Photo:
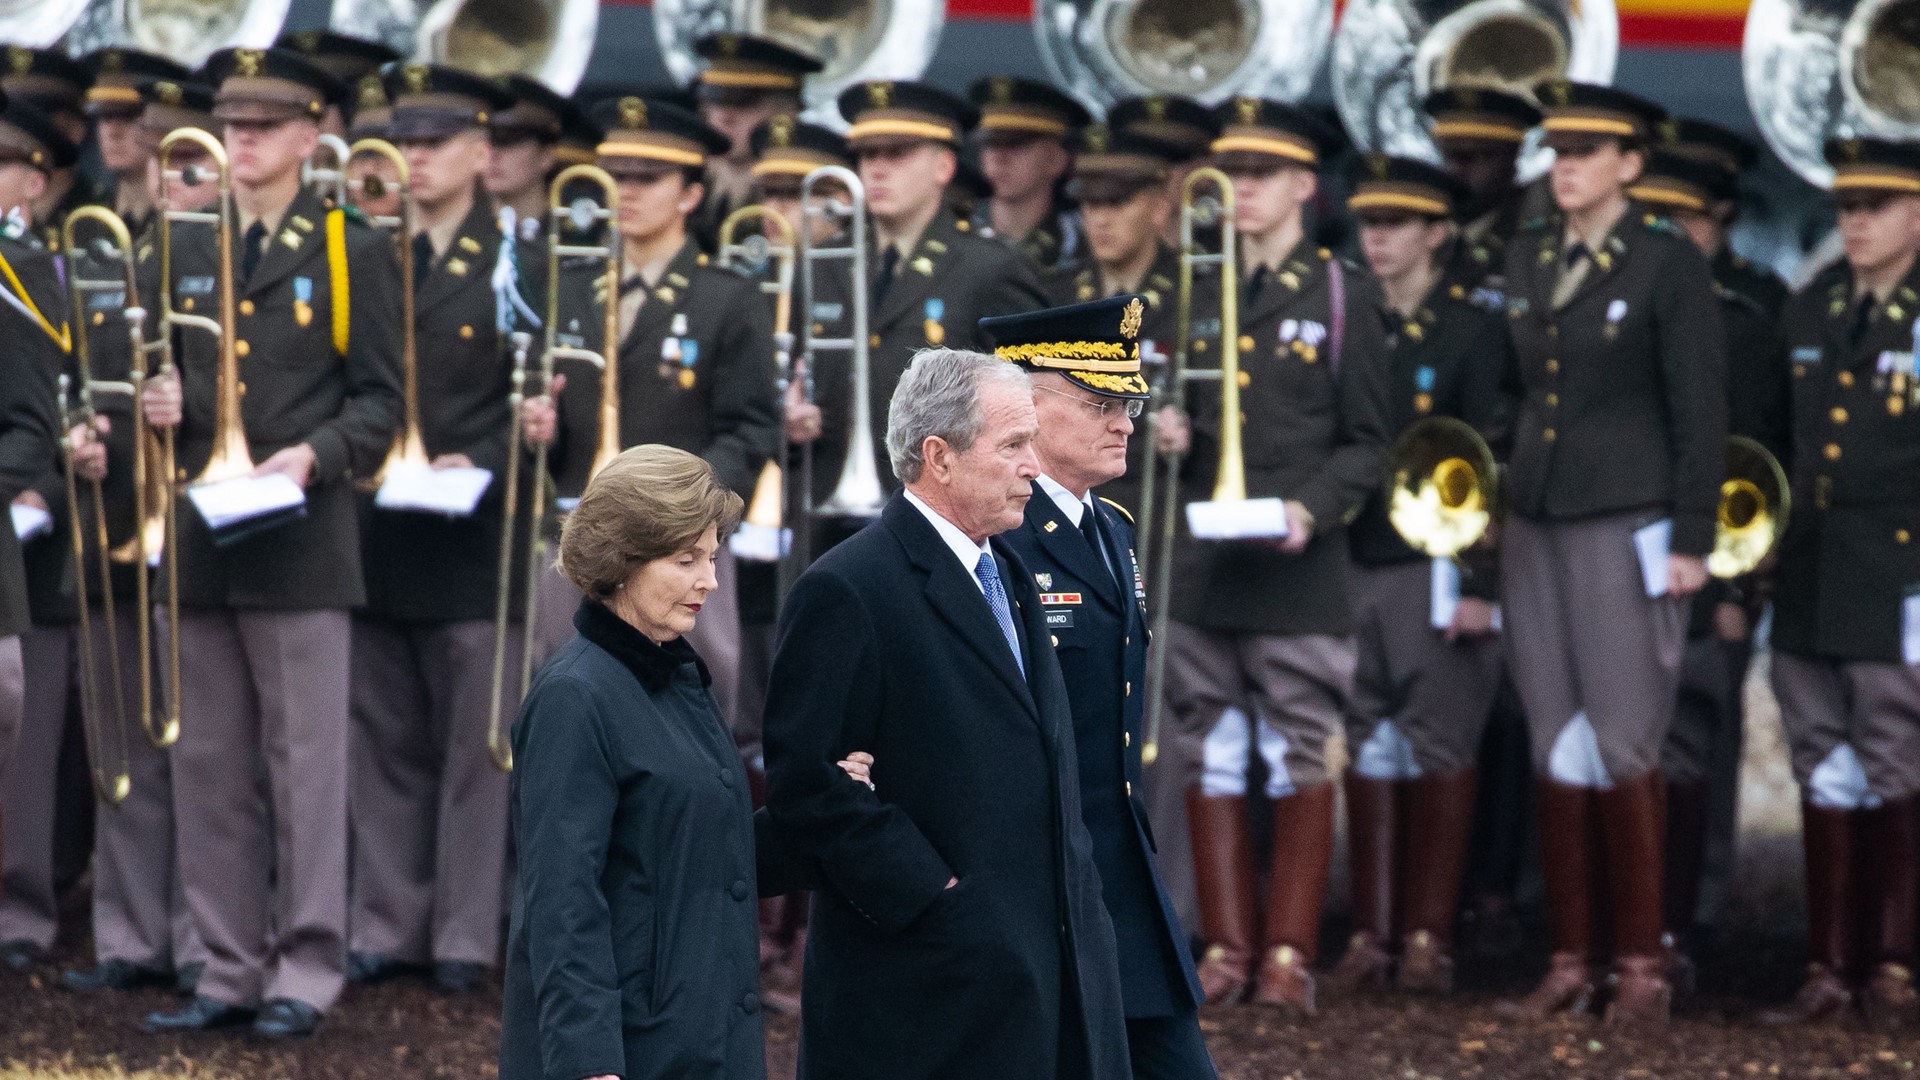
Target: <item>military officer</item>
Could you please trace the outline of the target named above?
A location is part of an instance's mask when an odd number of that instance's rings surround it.
[[[88,128],[83,99],[92,81],[86,67],[55,48],[33,49],[10,44],[6,47],[7,71],[0,74],[0,89],[12,99],[37,108],[76,148],[85,142]],[[58,246],[58,229],[68,213],[79,206],[104,202],[103,194],[74,169],[78,157],[48,172],[48,181],[32,207],[43,246],[50,249]]]
[[[1615,1022],[1665,1022],[1671,997],[1662,947],[1660,755],[1675,701],[1687,602],[1706,583],[1705,554],[1711,550],[1726,436],[1725,350],[1719,307],[1704,260],[1669,219],[1631,201],[1626,190],[1641,175],[1661,109],[1622,90],[1557,81],[1541,85],[1546,141],[1557,151],[1550,182],[1558,212],[1525,225],[1506,252],[1507,315],[1518,364],[1511,379],[1522,395],[1506,485],[1508,516],[1502,530],[1501,587],[1514,676],[1529,719],[1553,950],[1548,976],[1509,1012],[1534,1017],[1587,1006],[1599,983],[1594,925],[1610,927],[1615,978],[1607,1016]]]
[[[445,992],[470,992],[496,960],[506,856],[507,776],[488,756],[489,683],[495,640],[493,617],[502,534],[503,481],[491,481],[472,512],[457,516],[374,506],[361,531],[368,600],[352,627],[349,979],[375,982],[404,968],[430,964],[436,984]],[[411,248],[418,432],[431,469],[482,469],[502,479],[510,427],[510,351],[496,329],[496,298],[491,280],[502,238],[480,184],[490,154],[487,121],[514,101],[496,82],[447,67],[407,64],[385,68],[394,141],[407,158],[414,210]],[[519,656],[517,636],[510,631],[506,655]]]
[[[1346,727],[1353,760],[1344,778],[1352,859],[1355,933],[1329,984],[1347,990],[1387,984],[1397,958],[1397,984],[1401,990],[1446,993],[1452,986],[1451,934],[1474,816],[1477,753],[1500,677],[1493,567],[1423,557],[1402,538],[1388,517],[1387,492],[1375,492],[1350,530],[1359,659]],[[1358,218],[1361,250],[1383,289],[1391,384],[1390,430],[1397,434],[1432,416],[1465,421],[1493,446],[1504,445],[1511,412],[1501,388],[1510,349],[1501,317],[1450,294],[1446,260],[1464,187],[1436,165],[1370,153],[1356,166],[1348,209]]]
[[[62,984],[75,991],[128,990],[157,985],[189,987],[204,956],[193,936],[176,874],[176,834],[171,757],[130,720],[126,741],[130,793],[120,803],[95,807],[92,897],[94,966],[63,972]],[[74,320],[76,352],[84,334],[86,357],[94,379],[127,380],[131,367],[131,342],[122,313],[131,306],[158,312],[157,233],[151,220],[134,244],[139,295],[128,298],[123,288],[88,292],[86,309]],[[105,433],[76,448],[76,468],[83,479],[100,478],[106,502],[109,548],[125,550],[140,524],[136,519],[133,402],[119,395],[96,395],[95,404],[108,423]],[[159,197],[156,149],[160,139],[177,128],[191,127],[217,135],[212,115],[213,90],[202,83],[149,78],[139,85],[138,140],[145,150],[140,168],[150,208]],[[124,716],[140,716],[139,622],[148,615],[136,603],[136,565],[116,564],[112,582],[114,607],[106,610],[97,579],[89,582],[100,606],[94,611],[96,670],[109,671],[108,638],[98,628],[111,618],[120,650]],[[122,264],[90,252],[68,254],[75,275],[110,281],[122,278]],[[168,193],[173,210],[200,211],[218,194],[216,184],[187,185],[171,182]],[[162,731],[171,709],[156,680],[153,724]],[[175,169],[198,160],[191,144],[177,144],[170,155]],[[76,236],[83,246],[97,233],[85,225]],[[150,314],[142,328],[150,340],[156,323]],[[89,574],[97,556],[89,542]],[[158,458],[149,456],[147,468],[160,468]],[[100,722],[118,723],[111,711]]]
[[[1917,1014],[1913,977],[1916,873],[1915,805],[1920,786],[1920,680],[1920,547],[1920,492],[1914,486],[1920,405],[1915,399],[1915,325],[1920,305],[1920,144],[1859,138],[1827,145],[1845,257],[1794,298],[1782,318],[1793,374],[1793,515],[1780,550],[1775,593],[1773,679],[1802,800],[1811,960],[1807,981],[1790,1004],[1761,1018],[1772,1023],[1807,1022],[1845,1010],[1855,991],[1870,1022],[1883,1027],[1910,1025]]]
[[[1077,262],[1082,256],[1079,224],[1070,204],[1064,203],[1062,187],[1072,161],[1071,146],[1076,131],[1090,122],[1091,116],[1077,101],[1051,86],[1028,79],[996,76],[974,82],[968,97],[979,113],[977,135],[981,171],[992,187],[986,218],[995,234],[1014,244],[1042,273]]]
[[[1698,921],[1709,854],[1718,846],[1730,859],[1740,756],[1743,688],[1751,649],[1751,635],[1764,603],[1758,580],[1750,576],[1731,582],[1712,580],[1694,597],[1681,669],[1679,697],[1661,761],[1667,816],[1664,902],[1666,935],[1676,989],[1685,993],[1695,980],[1689,940]],[[1725,263],[1724,221],[1735,197],[1736,174],[1726,161],[1687,157],[1664,148],[1654,151],[1644,176],[1630,191],[1637,201],[1662,208],[1715,266],[1715,284],[1727,340],[1727,400],[1730,434],[1754,439],[1784,462],[1789,458],[1791,382],[1786,346],[1773,317],[1779,307],[1763,307],[1760,288],[1734,288],[1722,274],[1723,265],[1735,282],[1764,284],[1765,279]]]
[[[721,481],[743,496],[750,495],[763,463],[777,451],[780,432],[770,313],[754,281],[710,265],[689,234],[690,217],[703,202],[701,171],[709,155],[724,151],[726,139],[690,112],[665,103],[624,96],[604,103],[595,116],[607,132],[598,161],[619,179],[622,286],[611,302],[618,305],[620,338],[616,346],[619,401],[616,447],[658,442],[699,453],[714,466]],[[526,408],[529,442],[553,442],[551,464],[561,496],[577,496],[599,463],[601,381],[593,369],[573,367],[563,377],[557,436],[553,406],[543,397]],[[722,586],[711,598],[690,640],[707,664],[722,717],[733,727],[740,668],[740,624],[733,555],[722,551],[717,572]],[[601,349],[606,298],[597,294],[603,262],[563,268],[559,341],[579,347]],[[574,605],[541,598],[543,607],[563,612]]]
[[[0,964],[17,970],[39,962],[54,940],[57,914],[53,878],[53,826],[58,751],[67,718],[72,612],[58,614],[63,569],[59,544],[68,537],[55,518],[25,546],[34,558],[23,563],[21,540],[13,527],[0,536],[0,859]],[[53,261],[33,228],[32,209],[52,170],[71,163],[75,149],[43,114],[24,102],[0,99],[0,240],[0,263],[8,300],[0,309],[10,344],[0,406],[0,490],[18,514],[27,508],[45,515],[64,503],[48,495],[63,490],[55,448],[59,435],[54,395],[55,377],[63,368],[67,346],[66,299]]]
[[[383,66],[400,59],[399,54],[385,44],[329,30],[310,29],[283,33],[276,43],[277,47],[297,52],[346,87],[358,87],[370,76],[375,76]],[[322,132],[344,137],[350,136],[349,119],[357,120],[358,109],[344,101],[330,103],[322,120]]]
[[[1716,184],[1708,206],[1675,215],[1675,220],[1708,256],[1717,283],[1749,298],[1770,314],[1778,313],[1789,295],[1785,283],[1767,268],[1753,264],[1733,251],[1727,237],[1737,216],[1737,180],[1758,161],[1758,147],[1746,137],[1716,124],[1690,118],[1674,118],[1662,128],[1663,148],[1679,156],[1707,165],[1733,178],[1734,185]]]
[[[579,109],[570,98],[558,94],[536,79],[521,75],[509,75],[501,83],[513,99],[511,106],[493,115],[490,127],[492,151],[484,176],[485,188],[495,210],[511,207],[515,213],[516,240],[531,242],[542,236],[548,209],[548,180],[557,167],[556,150],[566,132],[580,122]]]
[[[1179,148],[1179,162],[1167,177],[1170,200],[1177,206],[1186,177],[1193,169],[1209,163],[1211,143],[1220,134],[1221,124],[1213,110],[1193,99],[1179,95],[1154,94],[1119,100],[1107,111],[1106,124],[1113,132],[1137,135]],[[1178,244],[1177,220],[1170,217],[1163,232],[1163,240],[1170,245]]]
[[[1140,370],[1139,344],[1147,309],[1143,296],[1124,295],[981,322],[999,355],[1031,373],[1039,428],[1035,448],[1041,466],[1021,527],[1002,535],[1034,578],[1071,704],[1080,781],[1080,802],[1116,938],[1132,1072],[1138,1080],[1212,1080],[1215,1074],[1196,1020],[1200,991],[1192,971],[1188,942],[1155,869],[1142,785],[1142,708],[1148,634],[1144,587],[1134,560],[1133,521],[1123,510],[1092,493],[1126,467],[1125,445],[1150,393]]]
[[[204,339],[189,335],[176,378],[149,383],[148,419],[177,428],[182,471],[193,478],[245,447],[254,478],[282,477],[302,491],[304,516],[260,515],[215,533],[189,496],[179,506],[182,702],[189,721],[173,751],[182,880],[196,931],[209,952],[197,995],[184,1009],[148,1016],[150,1030],[210,1029],[252,1021],[257,1033],[280,1038],[310,1034],[343,988],[346,962],[350,610],[365,603],[354,480],[377,473],[401,420],[399,293],[392,239],[327,206],[301,183],[301,163],[315,150],[326,106],[345,89],[295,52],[234,49],[214,54],[206,71],[218,84],[214,115],[223,123],[234,196],[235,339],[231,346],[244,387],[225,383],[222,361]],[[203,231],[175,242],[173,290],[176,308],[213,316],[220,308],[217,252]]]
[[[1234,186],[1241,277],[1238,334],[1243,455],[1248,496],[1284,500],[1285,537],[1242,541],[1198,540],[1183,528],[1176,542],[1167,694],[1174,723],[1203,741],[1201,768],[1188,778],[1189,823],[1206,951],[1198,975],[1209,1000],[1235,1001],[1246,991],[1257,961],[1256,1000],[1302,1013],[1316,1009],[1312,966],[1333,841],[1334,787],[1326,750],[1343,721],[1356,660],[1345,528],[1378,483],[1391,413],[1380,293],[1369,274],[1314,246],[1304,230],[1304,209],[1315,196],[1322,147],[1333,137],[1318,121],[1290,105],[1239,97],[1220,106],[1223,129],[1212,150]],[[1190,394],[1194,430],[1165,413],[1155,421],[1160,448],[1189,450],[1188,491],[1213,491],[1222,419],[1218,388],[1198,387]],[[1256,745],[1268,764],[1275,868],[1263,919],[1256,912],[1246,802],[1248,761]],[[1195,343],[1190,362],[1205,365],[1218,346]]]
[[[1468,191],[1457,211],[1462,223],[1449,268],[1449,290],[1456,286],[1481,306],[1497,309],[1502,305],[1505,247],[1523,219],[1524,190],[1518,180],[1518,158],[1527,133],[1539,123],[1539,110],[1519,96],[1485,88],[1458,86],[1432,92],[1422,105],[1431,120],[1430,133],[1447,169]]]
[[[723,153],[709,160],[703,207],[694,229],[702,245],[710,250],[721,224],[732,211],[747,204],[753,186],[751,132],[773,116],[797,117],[802,107],[802,91],[806,77],[819,72],[825,67],[819,58],[766,37],[727,32],[707,34],[695,42],[695,53],[706,62],[694,84],[702,119],[728,141]]]
[[[111,48],[96,51],[82,60],[93,80],[83,99],[84,112],[94,121],[94,133],[102,164],[114,183],[110,204],[136,236],[144,230],[151,207],[151,194],[148,187],[147,163],[156,142],[138,122],[144,108],[140,85],[153,80],[166,80],[178,85],[189,80],[187,68],[167,58],[135,50]]]

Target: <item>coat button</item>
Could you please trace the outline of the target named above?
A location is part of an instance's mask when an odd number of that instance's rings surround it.
[[[1558,325],[1549,325],[1546,331],[1549,337],[1558,337]]]
[[[1545,369],[1548,374],[1557,374],[1560,369],[1560,364],[1558,360],[1549,358],[1546,362]]]
[[[195,299],[192,297],[184,297],[181,302],[182,310],[190,312],[195,309]]]
[[[1853,373],[1849,371],[1840,371],[1837,376],[1837,381],[1840,386],[1844,388],[1849,388],[1853,386],[1855,379]]]
[[[1833,424],[1838,425],[1845,424],[1849,418],[1848,412],[1844,407],[1836,406],[1830,410],[1830,419]]]
[[[254,302],[249,299],[242,299],[238,305],[238,311],[241,316],[250,316],[254,314],[255,310]]]
[[[1131,738],[1130,731],[1123,732],[1123,747],[1130,747],[1131,743]]]
[[[730,887],[730,894],[734,900],[743,902],[748,899],[749,891],[746,883],[742,880],[735,880]]]
[[[760,1007],[760,998],[756,992],[748,991],[742,996],[739,1006],[744,1013],[751,1015],[758,1012]]]
[[[1130,680],[1124,684],[1125,688],[1125,696],[1131,696],[1131,687]]]
[[[1911,536],[1908,530],[1904,529],[1897,529],[1894,535],[1896,543],[1904,545],[1910,542]]]
[[[1050,641],[1052,645],[1056,647],[1059,645],[1059,641],[1058,637],[1054,635],[1050,635]]]
[[[96,311],[93,316],[92,323],[96,326],[103,325],[105,320],[105,313],[102,311]]]
[[[1124,789],[1127,796],[1131,797],[1133,793],[1130,781],[1124,783]]]
[[[1240,335],[1237,340],[1237,344],[1240,351],[1245,352],[1251,352],[1255,346],[1255,341],[1253,337],[1249,335]]]
[[[1545,428],[1542,433],[1542,438],[1544,442],[1553,442],[1557,437],[1557,433],[1555,429],[1551,428]]]
[[[1838,460],[1842,454],[1842,448],[1836,443],[1827,443],[1822,451],[1825,458],[1830,461]]]
[[[1559,403],[1559,396],[1555,393],[1548,393],[1545,397],[1545,404],[1551,408],[1557,407]]]
[[[250,343],[244,339],[235,340],[234,349],[236,356],[243,358],[250,354]]]
[[[471,339],[474,335],[474,328],[470,325],[463,325],[458,329],[459,336],[463,339]]]
[[[870,347],[876,347],[880,346],[882,340],[880,334],[871,334],[869,338],[869,343]]]

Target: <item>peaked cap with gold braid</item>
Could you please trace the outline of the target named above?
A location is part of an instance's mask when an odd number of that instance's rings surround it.
[[[980,319],[979,326],[995,343],[994,355],[1032,371],[1057,373],[1079,387],[1107,397],[1144,400],[1151,395],[1141,371],[1139,334],[1146,309],[1144,297],[1125,294],[1098,300],[1019,314]]]

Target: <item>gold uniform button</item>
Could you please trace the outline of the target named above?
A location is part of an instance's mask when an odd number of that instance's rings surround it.
[[[464,325],[459,328],[459,336],[463,339],[471,339],[474,335],[474,328],[470,325]]]
[[[1836,443],[1827,443],[1823,450],[1824,457],[1830,461],[1838,460],[1842,454],[1842,448]]]
[[[242,382],[236,383],[238,395],[244,396],[247,392],[247,387],[243,380]]]
[[[1243,335],[1238,338],[1238,346],[1241,351],[1245,352],[1249,352],[1253,350],[1255,346],[1255,342],[1253,337],[1249,335]]]
[[[871,334],[869,340],[870,347],[878,347],[881,343],[881,336],[878,334]]]
[[[1908,530],[1904,529],[1897,529],[1894,535],[1896,542],[1903,545],[1910,542],[1911,536]]]
[[[92,323],[97,326],[104,324],[105,316],[104,312],[96,311],[93,316]]]
[[[1542,433],[1543,441],[1551,443],[1555,441],[1557,437],[1557,433],[1555,429],[1551,428],[1545,428]]]
[[[1557,374],[1560,369],[1560,362],[1556,359],[1550,359],[1546,361],[1545,368],[1548,374]]]
[[[1057,636],[1050,635],[1050,641],[1053,646],[1057,647],[1059,643]]]
[[[1237,371],[1237,382],[1240,387],[1244,388],[1250,386],[1251,380],[1250,372],[1243,370]]]
[[[1849,371],[1841,371],[1837,377],[1838,384],[1844,388],[1849,388],[1853,386],[1855,381],[1853,373]]]
[[[1557,338],[1558,334],[1558,329],[1557,325],[1548,325],[1547,332],[1548,336]]]
[[[243,316],[250,316],[254,314],[255,310],[254,302],[249,299],[245,299],[239,302],[238,309],[239,313]]]
[[[1837,425],[1844,424],[1848,421],[1849,415],[1847,411],[1844,407],[1836,406],[1831,409],[1830,414],[1831,422]]]
[[[250,345],[248,341],[244,339],[236,340],[234,347],[236,356],[244,358],[250,354]]]
[[[1557,393],[1548,393],[1545,397],[1545,404],[1549,407],[1557,407],[1559,403],[1559,398]]]
[[[195,309],[195,299],[192,297],[184,297],[181,302],[182,310],[190,312]]]
[[[1203,353],[1207,351],[1207,341],[1204,339],[1198,339],[1193,342],[1192,348],[1194,352]]]

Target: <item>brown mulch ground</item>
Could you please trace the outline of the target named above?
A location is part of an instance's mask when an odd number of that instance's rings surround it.
[[[1525,986],[1541,964],[1538,943],[1518,957],[1464,961],[1462,996],[1450,1001],[1414,1001],[1383,996],[1329,1005],[1317,1022],[1295,1024],[1256,1007],[1209,1010],[1202,1019],[1224,1080],[1738,1080],[1777,1077],[1805,1080],[1916,1076],[1920,1037],[1875,1035],[1854,1022],[1779,1034],[1746,1023],[1752,1009],[1790,993],[1801,963],[1792,934],[1744,930],[1722,941],[1707,957],[1701,995],[1669,1029],[1625,1035],[1583,1018],[1528,1025],[1496,1022],[1488,1003]],[[290,1048],[243,1035],[156,1038],[138,1030],[140,1016],[177,1001],[161,991],[81,997],[57,989],[57,967],[46,966],[28,975],[0,974],[0,1080],[269,1080],[383,1080],[402,1077],[470,1079],[493,1076],[499,1009],[498,988],[467,999],[448,1000],[416,982],[352,990],[313,1040]],[[791,1078],[795,1024],[776,1016],[768,1025],[773,1080]],[[77,933],[59,947],[57,962],[73,963],[84,953]]]

